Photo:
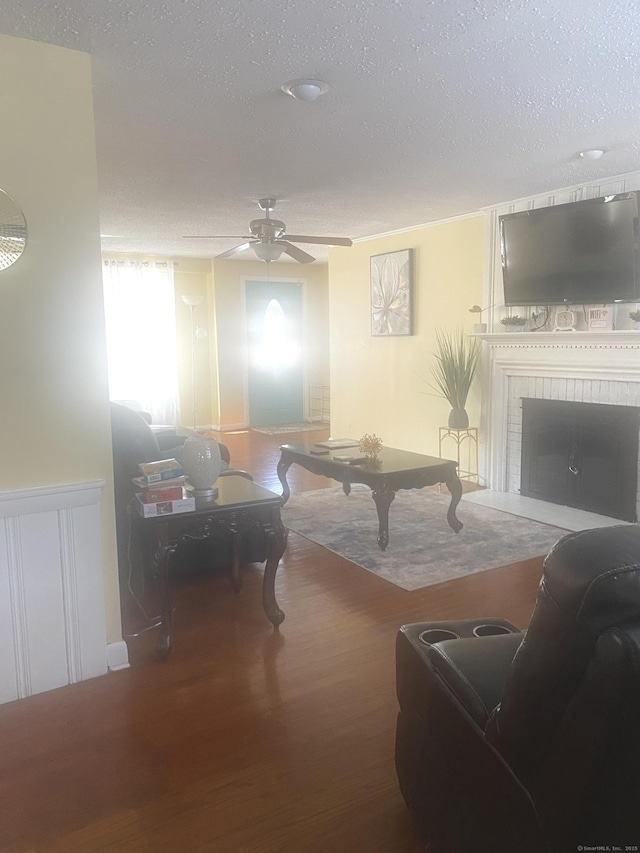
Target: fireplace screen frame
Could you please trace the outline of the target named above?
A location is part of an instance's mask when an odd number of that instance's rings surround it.
[[[640,427],[640,408],[600,403],[589,403],[522,397],[521,495],[561,505],[568,506],[631,522],[637,521],[636,503],[638,470],[638,435]]]

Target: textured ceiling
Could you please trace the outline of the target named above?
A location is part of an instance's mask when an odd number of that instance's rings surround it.
[[[364,237],[469,212],[487,205],[640,168],[640,3],[615,0],[526,0],[202,0],[67,0],[2,0],[0,32],[86,51],[92,55],[102,229],[104,250],[209,257],[234,245],[239,240],[183,240],[185,234],[246,234],[248,220],[261,216],[255,200],[268,195],[278,199],[275,215],[294,233]],[[324,80],[331,90],[314,103],[297,101],[279,91],[282,84],[300,76]],[[591,163],[576,156],[579,149],[605,148],[602,160]],[[305,246],[315,257],[324,257],[320,247]]]

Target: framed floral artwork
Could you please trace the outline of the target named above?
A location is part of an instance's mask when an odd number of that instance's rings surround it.
[[[370,263],[371,325],[371,336],[395,336],[412,334],[412,285],[413,249],[406,249],[393,252],[371,256]]]

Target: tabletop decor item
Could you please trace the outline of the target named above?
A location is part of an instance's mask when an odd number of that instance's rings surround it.
[[[382,439],[375,434],[365,434],[360,438],[358,446],[361,453],[362,453],[369,459],[375,459],[378,455],[383,445]]]
[[[478,366],[480,354],[480,343],[478,339],[468,338],[460,328],[454,332],[436,329],[437,350],[434,354],[437,362],[431,369],[435,384],[431,386],[438,396],[444,397],[452,407],[448,421],[449,429],[466,429],[469,425],[468,415],[465,408],[468,395]]]
[[[216,497],[218,492],[214,485],[222,470],[222,462],[218,442],[214,439],[208,439],[200,437],[190,437],[185,440],[181,453],[182,466],[192,489],[192,495],[199,497]]]
[[[561,310],[556,311],[554,320],[555,324],[554,329],[556,331],[576,331],[576,316],[574,312],[565,308],[559,309]]]
[[[613,328],[613,311],[611,307],[604,305],[602,306],[587,306],[585,309],[585,316],[588,331],[611,331]]]
[[[506,316],[500,319],[500,323],[504,326],[507,331],[521,331],[527,322],[527,319],[518,315],[513,315],[509,316]]]

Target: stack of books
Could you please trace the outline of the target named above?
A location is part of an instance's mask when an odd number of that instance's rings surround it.
[[[139,464],[141,475],[133,479],[133,483],[140,491],[136,492],[136,507],[140,515],[144,517],[150,517],[195,511],[195,498],[185,489],[185,477],[183,469],[175,458],[154,462]]]

